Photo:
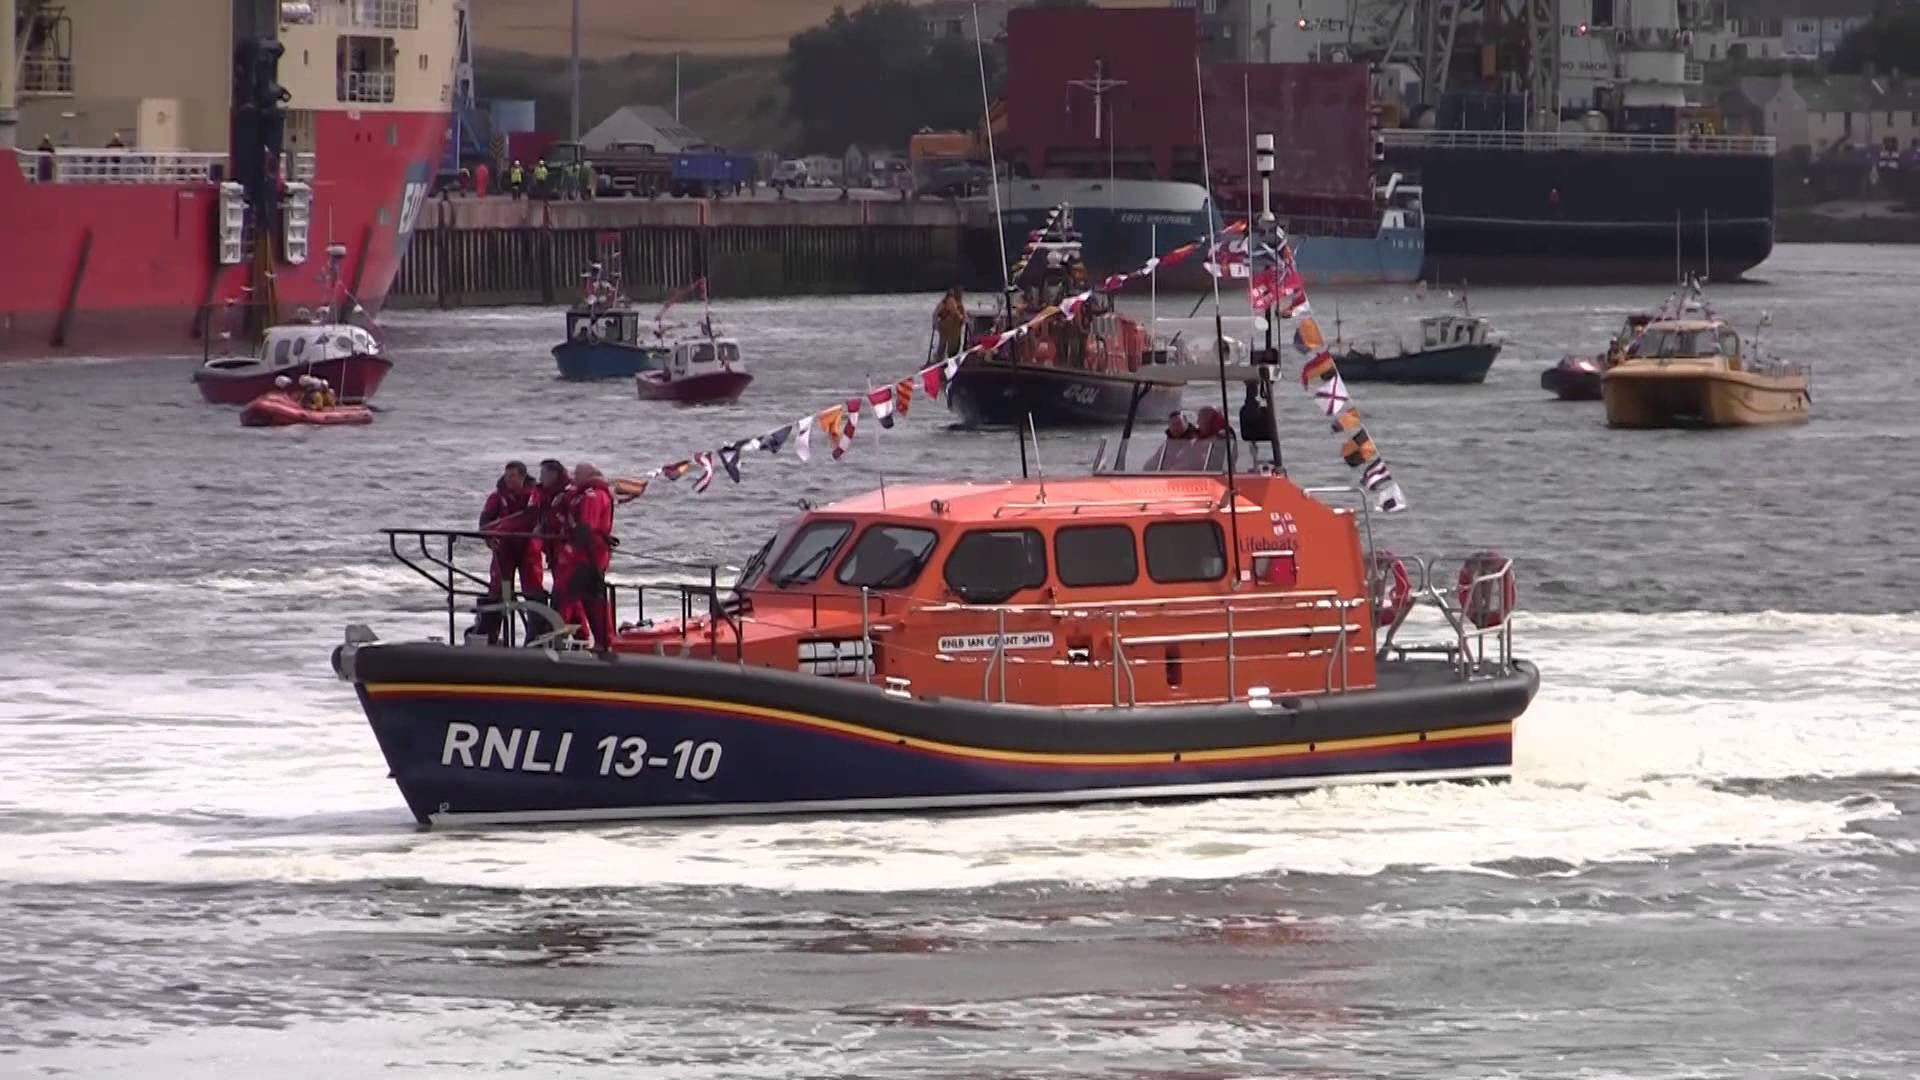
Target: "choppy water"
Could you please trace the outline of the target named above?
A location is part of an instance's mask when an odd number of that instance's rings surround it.
[[[1920,251],[1785,247],[1752,284],[1713,293],[1744,328],[1771,310],[1770,342],[1816,364],[1815,422],[1796,431],[1609,433],[1596,406],[1551,403],[1536,387],[1538,370],[1565,351],[1591,349],[1659,290],[1478,290],[1471,299],[1510,339],[1486,387],[1443,391],[1360,386],[1360,403],[1416,509],[1382,528],[1402,552],[1497,547],[1518,559],[1527,614],[1521,638],[1545,679],[1520,732],[1511,786],[1344,790],[1305,797],[993,814],[435,835],[414,830],[346,686],[331,679],[325,656],[347,621],[370,621],[388,637],[445,632],[428,596],[385,558],[376,526],[466,522],[506,456],[589,458],[617,474],[753,434],[916,363],[931,297],[719,304],[759,375],[739,406],[700,411],[642,405],[625,385],[566,386],[551,379],[550,312],[400,313],[389,319],[399,363],[371,429],[249,432],[186,382],[195,360],[27,363],[0,367],[0,449],[16,480],[0,498],[0,546],[15,556],[0,599],[0,1076],[439,1075],[508,1068],[541,1075],[790,1076],[1905,1076],[1920,1075],[1920,706],[1920,623],[1911,591],[1920,554],[1920,396],[1910,390]],[[750,460],[745,484],[652,496],[620,514],[627,543],[682,555],[746,556],[786,505],[918,477],[1004,475],[1018,461],[1011,436],[958,433],[924,402],[876,447],[870,424],[844,463]],[[1316,293],[1352,337],[1388,339],[1426,308],[1385,289]],[[1333,444],[1296,402],[1288,462],[1311,482],[1345,481]],[[1093,437],[1046,437],[1045,467],[1065,471],[1092,458]]]

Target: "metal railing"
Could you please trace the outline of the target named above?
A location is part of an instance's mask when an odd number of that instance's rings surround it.
[[[1450,587],[1443,587],[1430,559],[1404,558],[1416,581],[1407,605],[1390,626],[1373,627],[1373,600],[1326,589],[1060,603],[979,605],[912,597],[862,587],[858,593],[783,590],[783,601],[812,601],[756,611],[750,599],[721,584],[719,563],[687,562],[635,554],[621,560],[672,571],[679,580],[608,580],[612,624],[619,632],[651,631],[653,652],[744,664],[748,623],[758,624],[778,636],[795,635],[805,647],[809,630],[825,630],[831,639],[810,644],[850,646],[821,674],[864,682],[893,694],[910,694],[911,682],[882,662],[885,655],[938,664],[977,665],[981,701],[1011,702],[1010,673],[1025,668],[1109,670],[1106,700],[1072,701],[1061,707],[1139,706],[1137,665],[1224,669],[1222,696],[1178,696],[1180,704],[1269,698],[1260,667],[1275,663],[1324,662],[1322,687],[1288,687],[1286,696],[1352,691],[1351,662],[1356,650],[1384,661],[1441,656],[1461,680],[1496,677],[1515,671],[1512,612],[1490,627],[1476,627]],[[449,643],[464,640],[457,621],[462,610],[497,616],[506,644],[514,644],[516,615],[553,628],[542,634],[529,627],[527,644],[552,648],[585,647],[549,607],[515,596],[511,579],[497,591],[486,574],[493,557],[485,541],[535,537],[466,530],[383,529],[394,557],[444,593]],[[980,652],[951,651],[898,633],[907,619],[943,616],[992,621],[993,646]],[[1394,640],[1415,606],[1438,608],[1451,632],[1441,643],[1402,644]],[[1034,630],[1039,618],[1066,646],[1017,656],[1008,642]],[[1497,596],[1513,563],[1505,560],[1461,586],[1469,596],[1487,589]],[[633,593],[635,621],[622,623],[617,605],[622,592]],[[480,558],[478,569],[458,565],[463,550]],[[664,592],[673,598],[665,610],[647,600]],[[1156,646],[1167,649],[1166,658],[1140,656]],[[1129,634],[1128,623],[1152,622]],[[649,606],[665,621],[649,621]],[[1176,659],[1174,649],[1197,646]]]
[[[42,151],[16,151],[23,177],[36,182],[87,184],[198,184],[213,182],[224,173],[228,159],[227,154],[172,151],[152,152],[122,149],[85,149],[57,149],[50,154]]]
[[[419,0],[312,0],[314,21],[333,27],[396,30],[413,30],[419,28]]]
[[[1473,626],[1453,595],[1434,581],[1433,560],[1411,555],[1401,560],[1419,572],[1409,607],[1386,630],[1376,653],[1380,659],[1402,659],[1423,655],[1443,655],[1453,664],[1459,677],[1466,680],[1478,675],[1512,672],[1517,658],[1513,651],[1512,634],[1516,613],[1508,611],[1499,623],[1488,627]],[[1453,633],[1453,641],[1442,645],[1399,645],[1394,639],[1413,607],[1423,602],[1439,609]],[[1497,568],[1471,577],[1464,587],[1469,594],[1501,590],[1503,578],[1512,571],[1512,559],[1504,559]],[[1488,650],[1489,641],[1498,648],[1490,657]]]
[[[1386,148],[1539,151],[1598,151],[1623,154],[1684,153],[1772,156],[1777,143],[1773,137],[1693,134],[1631,134],[1576,131],[1508,131],[1391,129],[1381,132]]]
[[[72,148],[49,152],[17,150],[14,157],[22,175],[29,183],[190,185],[216,182],[225,178],[229,155],[222,153],[91,148]],[[284,171],[290,181],[311,182],[317,173],[316,153],[305,151],[293,154]]]
[[[373,103],[392,103],[395,99],[395,72],[348,71],[341,74],[338,87],[338,98],[344,102]]]
[[[72,60],[55,57],[29,55],[21,58],[17,91],[21,97],[48,96],[72,96],[74,89],[74,72]]]

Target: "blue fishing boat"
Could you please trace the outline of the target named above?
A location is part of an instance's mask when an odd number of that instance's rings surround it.
[[[643,372],[664,369],[672,348],[656,339],[641,341],[639,313],[627,305],[606,309],[584,306],[570,309],[566,315],[567,340],[553,347],[552,352],[562,379],[578,381],[629,378]]]

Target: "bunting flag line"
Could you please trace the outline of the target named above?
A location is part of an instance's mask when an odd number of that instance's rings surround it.
[[[1330,417],[1333,433],[1343,437],[1340,449],[1341,459],[1350,467],[1361,470],[1361,484],[1377,510],[1389,514],[1407,509],[1407,502],[1365,426],[1317,322],[1313,317],[1304,284],[1297,270],[1290,241],[1283,234],[1277,245],[1259,244],[1252,255],[1256,262],[1270,257],[1272,268],[1262,265],[1249,285],[1249,301],[1257,317],[1269,310],[1282,317],[1298,319],[1292,337],[1295,351],[1304,358],[1300,373],[1300,383],[1323,415]]]
[[[894,393],[892,385],[868,391],[866,400],[883,429],[892,429],[894,425]]]
[[[1139,279],[1203,253],[1208,272],[1248,281],[1249,303],[1256,317],[1274,316],[1296,320],[1292,335],[1295,351],[1304,358],[1300,374],[1302,387],[1341,438],[1341,459],[1361,472],[1361,485],[1381,512],[1406,510],[1406,499],[1365,427],[1312,311],[1291,243],[1283,233],[1277,241],[1251,240],[1248,221],[1230,224],[1213,237],[1198,237],[1123,274],[1111,274],[1100,283],[1100,291],[1112,293]],[[735,483],[740,482],[740,454],[756,447],[776,456],[790,443],[801,462],[811,461],[811,437],[816,426],[827,435],[832,458],[839,461],[851,447],[864,403],[886,430],[908,415],[917,384],[930,401],[939,399],[966,360],[992,354],[1034,333],[1053,318],[1070,318],[1095,295],[1090,290],[1060,299],[1019,324],[976,337],[952,355],[927,364],[913,374],[802,417],[755,438],[739,440],[662,467],[647,475],[677,480],[698,466],[702,472],[693,489],[704,492],[712,484],[715,458]],[[1071,224],[1061,207],[1049,214],[1043,227],[1032,232],[1015,270],[1023,269],[1038,252],[1061,247],[1047,238]]]

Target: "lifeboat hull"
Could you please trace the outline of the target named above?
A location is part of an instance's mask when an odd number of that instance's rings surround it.
[[[751,374],[739,369],[702,373],[670,379],[664,371],[645,371],[636,376],[638,395],[642,400],[657,400],[688,404],[724,404],[737,400],[752,381]]]
[[[279,393],[269,393],[249,402],[241,411],[241,424],[248,427],[270,427],[304,425],[328,426],[368,424],[372,422],[372,411],[361,405],[339,405],[323,410],[309,409]]]
[[[1093,372],[1037,364],[985,363],[974,362],[961,366],[947,388],[948,407],[966,427],[1025,427],[1030,416],[1038,428],[1111,427],[1126,422],[1138,383]],[[1175,385],[1149,387],[1137,413],[1139,424],[1156,425],[1181,406],[1182,387]]]
[[[1524,663],[1501,677],[1460,681],[1445,661],[1383,662],[1378,689],[1279,699],[1265,709],[1234,703],[1066,710],[887,694],[862,682],[748,666],[716,678],[712,661],[656,656],[600,656],[480,646],[365,642],[336,649],[333,665],[355,688],[401,794],[420,823],[446,825],[525,824],[651,818],[1000,807],[1278,793],[1339,784],[1501,779],[1511,772],[1513,726],[1538,688],[1538,672]]]
[[[273,365],[250,357],[214,358],[195,371],[193,379],[203,398],[210,403],[244,405],[275,390],[275,378],[284,375],[295,378],[308,373],[326,380],[344,404],[361,404],[371,399],[393,366],[392,361],[380,356],[356,355],[351,357],[316,362]]]

